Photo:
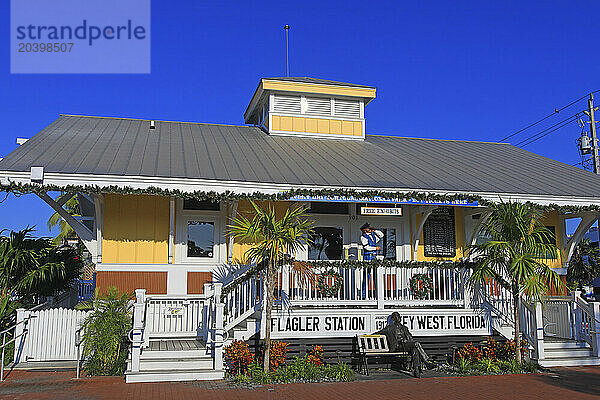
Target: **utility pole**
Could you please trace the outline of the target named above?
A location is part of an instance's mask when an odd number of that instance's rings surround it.
[[[593,93],[590,93],[588,101],[588,110],[583,112],[589,117],[590,131],[592,144],[593,166],[593,172],[596,174],[600,174],[600,162],[598,144],[595,121],[595,116],[594,112],[598,110],[598,107],[594,107],[594,100]]]

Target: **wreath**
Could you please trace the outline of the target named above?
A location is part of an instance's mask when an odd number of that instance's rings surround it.
[[[421,300],[425,299],[432,290],[434,285],[430,276],[426,274],[414,274],[410,279],[410,289],[416,299]]]
[[[333,269],[330,269],[326,271],[319,274],[317,284],[317,292],[326,297],[333,297],[337,295],[342,285],[342,275]]]

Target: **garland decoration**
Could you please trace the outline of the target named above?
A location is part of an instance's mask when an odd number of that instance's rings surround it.
[[[330,269],[337,270],[341,268],[348,269],[375,268],[417,268],[438,269],[469,270],[475,266],[475,262],[467,260],[451,261],[413,261],[409,260],[399,261],[383,259],[385,260],[362,261],[354,260],[349,260],[327,261],[323,260],[307,261],[302,261],[302,263],[316,270],[326,270]],[[238,285],[260,275],[266,268],[266,263],[259,263],[251,267],[244,273],[230,282],[224,285],[222,289],[222,298]],[[288,256],[281,262],[280,267],[286,264],[289,265],[297,261]],[[239,267],[244,268],[241,264]]]
[[[433,283],[431,278],[429,275],[420,273],[422,274],[416,274],[411,277],[409,281],[411,293],[412,293],[415,299],[422,300],[426,299],[429,294],[433,288]]]
[[[189,192],[176,189],[168,189],[152,186],[145,188],[133,188],[128,186],[68,185],[43,184],[31,183],[21,183],[12,181],[7,184],[0,186],[0,191],[11,193],[18,195],[30,193],[44,193],[50,191],[54,191],[66,193],[99,194],[113,194],[136,195],[143,194],[165,196],[173,196],[185,199],[196,199],[202,201],[223,201],[246,200],[283,201],[299,196],[353,197],[359,199],[378,198],[390,200],[419,202],[435,204],[444,203],[448,205],[460,206],[462,202],[477,202],[479,206],[488,207],[498,203],[474,194],[455,193],[445,194],[415,191],[409,192],[399,192],[379,190],[331,189],[294,189],[273,193],[266,193],[258,191],[245,193],[241,193],[229,191],[221,192],[200,190]],[[526,201],[525,204],[543,212],[556,211],[562,213],[570,213],[591,211],[600,212],[600,205],[570,205],[560,206],[556,204],[540,204]]]
[[[317,292],[326,297],[333,297],[337,296],[342,285],[343,278],[341,274],[336,271],[332,268],[326,271],[319,274],[317,284]],[[330,280],[333,282],[330,285]]]

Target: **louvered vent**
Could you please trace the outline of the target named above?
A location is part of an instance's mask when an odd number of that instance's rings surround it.
[[[306,114],[314,115],[318,115],[331,116],[331,101],[329,98],[311,97],[306,98],[307,103],[307,107]]]
[[[280,113],[301,114],[301,101],[300,96],[290,96],[274,95],[274,111]]]
[[[359,101],[355,100],[346,100],[334,99],[334,115],[338,117],[353,118],[360,118],[360,105]]]

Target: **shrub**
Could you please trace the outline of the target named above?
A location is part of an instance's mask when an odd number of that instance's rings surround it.
[[[109,287],[106,294],[98,296],[94,304],[94,310],[86,319],[83,325],[83,355],[86,360],[84,366],[89,375],[123,375],[125,370],[129,344],[128,334],[131,327],[131,316],[128,311],[128,301],[131,295],[119,293],[115,287]]]
[[[342,382],[348,382],[354,380],[354,371],[345,363],[343,362],[338,364],[330,365],[324,367],[324,377],[331,381]]]
[[[321,346],[315,345],[309,352],[307,356],[307,361],[312,364],[319,366],[320,366],[324,365],[323,354],[323,349]]]
[[[521,372],[521,365],[515,360],[517,359],[513,359],[511,360],[507,360],[499,361],[499,366],[502,371],[506,373],[516,374]]]
[[[476,365],[476,369],[480,372],[486,374],[493,374],[500,373],[501,371],[499,364],[496,360],[489,358],[482,358]]]
[[[287,346],[290,344],[286,342],[271,341],[270,352],[270,360],[269,358],[270,370],[273,371],[279,367],[285,365],[286,361]]]
[[[250,364],[252,363],[253,357],[246,342],[239,340],[234,340],[231,344],[225,347],[225,359],[227,366],[229,372],[235,375],[246,373]]]

